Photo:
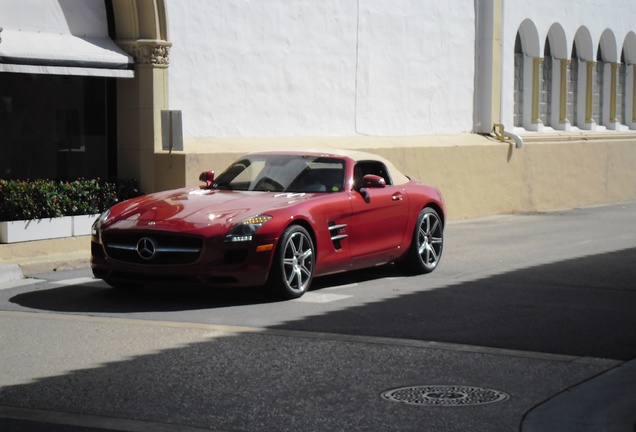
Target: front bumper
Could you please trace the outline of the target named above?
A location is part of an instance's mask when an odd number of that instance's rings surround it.
[[[93,237],[91,243],[91,267],[95,277],[111,282],[127,283],[143,285],[171,285],[198,284],[222,287],[243,287],[264,285],[267,281],[275,247],[271,241],[265,240],[246,243],[226,243],[212,239],[205,240],[197,257],[191,262],[173,262],[160,254],[149,260],[141,258],[130,258],[137,253],[134,249],[124,254],[117,252],[101,243],[97,237]],[[263,249],[263,243],[273,245]]]

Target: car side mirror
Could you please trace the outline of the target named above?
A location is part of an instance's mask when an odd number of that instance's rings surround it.
[[[205,171],[207,172],[202,172],[199,177],[199,180],[206,183],[206,185],[201,187],[204,188],[210,188],[214,180],[214,171]]]
[[[386,187],[386,182],[384,178],[380,176],[371,174],[366,174],[362,179],[361,188],[382,188]]]
[[[384,178],[380,176],[371,174],[367,174],[362,178],[360,186],[358,191],[361,195],[366,203],[370,203],[370,195],[368,189],[378,188],[382,188],[386,187],[386,182]]]

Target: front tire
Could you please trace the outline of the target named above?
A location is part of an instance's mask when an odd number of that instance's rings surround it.
[[[432,208],[426,207],[419,214],[412,238],[411,244],[406,259],[399,265],[405,270],[414,274],[423,274],[432,272],[440,262],[442,254],[444,241],[443,232],[444,227],[441,219],[438,213]]]
[[[275,296],[286,299],[300,298],[309,288],[313,278],[315,259],[314,245],[311,236],[305,228],[299,225],[291,225],[284,231],[275,254],[269,278],[267,284],[270,292]]]

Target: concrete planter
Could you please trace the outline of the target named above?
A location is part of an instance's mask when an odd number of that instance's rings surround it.
[[[72,236],[85,236],[91,234],[91,228],[93,224],[97,219],[101,215],[97,214],[92,215],[84,215],[72,216],[73,222],[73,229]]]
[[[80,216],[67,216],[58,218],[14,221],[4,221],[0,222],[0,243],[14,243],[38,240],[79,236],[90,235],[91,225],[99,215],[82,215]]]

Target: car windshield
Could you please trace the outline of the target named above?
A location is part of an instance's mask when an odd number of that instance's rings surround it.
[[[322,192],[329,193],[343,191],[345,161],[341,159],[325,157],[290,155],[251,155],[237,161],[220,174],[211,187],[222,190],[263,191],[278,192]]]

